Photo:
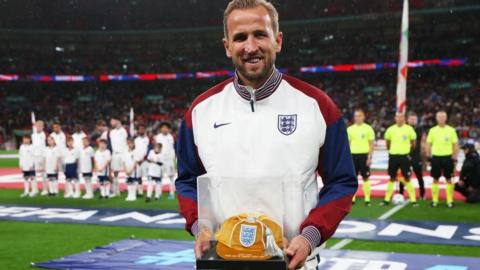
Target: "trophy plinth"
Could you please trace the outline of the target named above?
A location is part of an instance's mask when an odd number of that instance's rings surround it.
[[[219,257],[216,253],[215,248],[211,248],[202,257],[196,261],[196,269],[224,270],[253,270],[257,269],[268,270],[278,270],[287,269],[288,263],[285,258],[273,258],[266,260],[226,260]],[[210,246],[215,247],[216,245],[216,241],[212,241]]]

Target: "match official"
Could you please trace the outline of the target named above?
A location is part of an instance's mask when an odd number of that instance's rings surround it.
[[[409,125],[405,123],[405,116],[402,112],[395,115],[395,124],[389,127],[386,131],[384,135],[389,153],[388,172],[390,177],[384,199],[383,205],[388,205],[391,200],[394,190],[394,186],[397,175],[397,171],[400,169],[402,173],[406,189],[411,203],[417,207],[415,190],[410,180],[410,173],[411,175],[410,166],[409,155],[411,151],[415,146],[416,134],[413,128]]]
[[[366,206],[370,206],[371,189],[369,180],[370,172],[370,164],[371,166],[375,134],[373,128],[369,125],[365,123],[365,113],[361,108],[354,111],[354,124],[348,127],[347,132],[356,175],[361,174],[363,179],[363,188],[365,204]],[[355,202],[355,195],[353,198],[353,202]]]
[[[430,157],[431,167],[431,174],[433,181],[431,189],[432,195],[432,207],[437,207],[439,199],[439,178],[443,175],[445,178],[447,183],[446,188],[446,198],[447,206],[450,208],[454,207],[453,201],[454,189],[454,185],[451,180],[454,170],[455,163],[456,163],[459,150],[458,137],[455,129],[448,125],[447,124],[447,113],[444,111],[438,111],[436,117],[437,125],[429,130],[427,137],[427,156]]]

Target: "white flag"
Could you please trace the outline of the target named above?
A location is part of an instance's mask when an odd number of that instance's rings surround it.
[[[408,0],[404,0],[403,5],[402,21],[401,28],[400,47],[398,68],[396,98],[396,111],[403,114],[406,110],[406,91],[408,67],[408,46],[409,24],[409,9]]]
[[[129,133],[130,131],[130,136],[133,137],[134,135],[134,111],[132,106],[130,109],[130,128]]]

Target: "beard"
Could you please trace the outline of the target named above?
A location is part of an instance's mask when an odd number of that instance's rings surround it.
[[[245,66],[242,59],[240,58],[234,59],[233,57],[232,60],[233,64],[237,71],[242,77],[251,82],[256,84],[265,82],[270,74],[270,72],[272,69],[274,64],[274,60],[270,58],[266,57],[262,59],[266,60],[265,61],[264,67],[260,70],[252,71],[248,71]]]

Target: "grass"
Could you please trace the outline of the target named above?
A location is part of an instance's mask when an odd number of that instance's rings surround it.
[[[35,223],[6,221],[0,221],[1,240],[0,251],[0,269],[30,269],[30,263],[44,261],[84,251],[119,240],[128,238],[133,235],[137,238],[142,239],[163,239],[186,240],[194,240],[184,230],[164,230],[144,228],[126,227],[119,227],[92,225],[60,224]]]
[[[18,150],[0,150],[0,155],[13,154],[18,154]]]
[[[0,161],[0,168],[18,168],[19,165],[18,160],[17,158],[1,158]]]
[[[149,209],[178,210],[178,205],[177,200],[167,200],[168,194],[163,194],[159,201],[154,201],[147,203],[142,199],[138,199],[134,202],[126,202],[125,200],[126,196],[125,191],[121,197],[117,197],[106,200],[100,200],[96,198],[91,200],[75,199],[64,199],[62,191],[58,197],[39,196],[31,198],[30,197],[24,198],[20,198],[20,194],[24,191],[18,190],[0,189],[0,204],[9,204],[43,206],[53,206],[76,207],[114,208],[146,209]]]

